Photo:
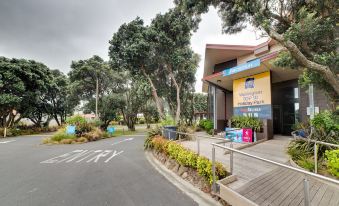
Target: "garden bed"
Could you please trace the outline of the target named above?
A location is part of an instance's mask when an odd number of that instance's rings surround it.
[[[181,145],[176,142],[165,139],[161,135],[157,135],[148,138],[145,143],[145,149],[151,150],[155,158],[159,160],[166,167],[174,172],[183,179],[187,181],[204,192],[209,194],[212,196],[217,198],[216,196],[212,195],[211,186],[213,180],[212,163],[208,158],[199,155],[192,151],[185,148]],[[220,162],[216,162],[216,180],[225,178],[229,174]],[[219,201],[224,205],[228,205],[221,200]]]
[[[27,135],[31,135],[45,133],[58,131],[57,130],[60,128],[56,126],[54,127],[39,127],[25,126],[25,127],[7,128],[6,135],[6,137],[11,137]],[[4,128],[0,128],[0,134],[3,138],[4,131]]]

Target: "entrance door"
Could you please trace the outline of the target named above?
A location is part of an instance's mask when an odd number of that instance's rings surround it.
[[[279,105],[273,105],[273,130],[274,134],[281,134],[282,132],[282,121],[281,110],[281,106]]]

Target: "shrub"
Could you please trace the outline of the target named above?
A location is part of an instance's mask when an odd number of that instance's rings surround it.
[[[156,151],[161,152],[167,154],[170,158],[174,159],[181,165],[195,169],[197,169],[198,174],[211,184],[213,180],[212,163],[210,160],[205,157],[200,156],[192,151],[185,148],[181,145],[175,142],[167,140],[160,136],[155,136],[152,140],[152,146]],[[216,162],[216,180],[221,179],[227,176],[227,171],[220,162]]]
[[[160,136],[162,134],[161,127],[157,126],[148,131],[148,137],[145,139],[144,144],[144,148],[145,150],[152,149],[153,149],[153,146],[152,141],[155,136]]]
[[[211,184],[213,181],[212,164],[212,162],[208,159],[205,157],[199,156],[197,159],[197,170],[199,175],[203,177]]]
[[[71,143],[75,140],[71,139],[63,139],[59,142],[62,144],[73,144]]]
[[[166,119],[161,121],[161,125],[164,126],[172,126],[176,125],[176,124],[173,118],[169,116],[166,116]]]
[[[81,137],[75,140],[78,142],[84,143],[88,142],[88,139],[84,137]]]
[[[167,140],[160,136],[155,136],[152,141],[153,147],[156,151],[161,152],[165,152],[166,154],[167,150],[167,146],[168,140]]]
[[[75,139],[75,136],[74,135],[66,134],[65,129],[63,128],[61,129],[59,129],[57,133],[52,136],[51,139],[52,141],[56,141],[59,142],[64,139]]]
[[[98,128],[94,128],[93,130],[84,134],[84,138],[85,136],[88,140],[89,141],[96,141],[102,139],[103,134],[102,130]]]
[[[86,119],[80,115],[77,115],[70,117],[66,119],[66,123],[70,125],[74,125],[76,126],[81,124],[85,124],[86,123]]]
[[[231,123],[232,127],[239,128],[251,128],[255,131],[260,132],[262,127],[262,121],[260,119],[252,117],[244,116],[233,116],[231,119]]]
[[[325,154],[327,162],[328,171],[333,175],[337,177],[339,177],[339,150],[329,150],[325,152]]]
[[[213,132],[214,125],[212,120],[208,119],[203,119],[199,121],[199,127],[205,130],[207,133],[212,134]]]
[[[324,130],[327,132],[331,132],[331,131],[335,132],[339,132],[339,115],[334,114],[328,111],[324,111],[320,113],[314,116],[314,117],[311,121],[311,125],[315,128],[317,129]]]
[[[314,160],[312,157],[302,157],[301,159],[297,160],[297,164],[303,168],[308,170],[309,171],[313,172],[315,167]]]

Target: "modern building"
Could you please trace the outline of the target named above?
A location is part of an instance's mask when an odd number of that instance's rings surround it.
[[[228,124],[228,120],[234,115],[247,115],[257,117],[264,120],[265,138],[272,138],[274,134],[291,135],[292,127],[296,122],[306,121],[313,110],[316,114],[320,110],[328,109],[328,102],[324,93],[314,88],[313,99],[311,95],[311,102],[314,101],[314,106],[309,107],[310,103],[309,89],[300,87],[298,83],[298,78],[300,71],[292,69],[275,67],[272,61],[284,48],[273,40],[271,40],[256,46],[207,44],[205,52],[204,72],[203,79],[203,92],[207,92],[209,96],[208,116],[214,121],[214,126],[217,131],[223,131]]]

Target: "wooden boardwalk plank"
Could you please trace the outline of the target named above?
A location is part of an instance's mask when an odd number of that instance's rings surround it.
[[[312,200],[312,204],[315,205],[319,205],[320,202],[327,188],[327,185],[324,184],[323,183],[317,192],[313,197]]]
[[[273,203],[275,200],[286,192],[286,188],[288,188],[294,183],[299,180],[300,177],[297,175],[292,175],[292,179],[291,177],[288,181],[284,182],[282,182],[280,186],[279,184],[274,190],[272,188],[272,195],[271,195],[267,198],[265,200],[261,205],[272,205],[272,201]],[[290,173],[292,173],[291,170]]]
[[[273,177],[263,182],[259,182],[255,185],[257,186],[255,190],[253,190],[247,194],[245,195],[249,198],[254,201],[258,198],[257,197],[261,195],[265,192],[267,187],[272,187],[284,174],[284,172],[281,172],[277,173],[273,173]]]
[[[331,199],[334,193],[335,192],[331,189],[333,188],[327,187],[327,189],[321,200],[319,205],[322,206],[328,206]]]
[[[291,185],[289,185],[288,189],[287,189],[275,199],[271,205],[280,205],[280,203],[284,201],[289,195],[291,192],[292,191],[299,185],[300,185],[300,184],[303,179],[304,178],[300,175],[295,175],[298,177],[294,182],[293,181]]]
[[[253,180],[248,183],[242,187],[237,190],[237,192],[243,195],[248,193],[252,190],[257,188],[257,184],[260,182],[264,182],[268,180],[278,174],[283,173],[283,171],[282,170],[278,168],[278,169],[272,171]]]
[[[276,181],[269,185],[264,189],[258,193],[258,195],[252,197],[251,199],[255,202],[260,205],[267,199],[275,193],[278,188],[283,188],[286,183],[293,179],[293,175],[291,175],[291,172],[287,170],[285,170],[285,172],[278,178],[280,179],[276,179]]]
[[[336,190],[334,195],[332,197],[329,203],[329,206],[338,206],[339,204],[339,191],[337,190]]]
[[[315,181],[311,179],[310,182],[312,183],[312,187],[310,187],[310,199],[312,200],[313,197],[317,192],[320,188],[321,187],[321,183],[319,181]],[[299,205],[302,206],[304,206],[304,198],[303,198]]]
[[[293,200],[295,198],[301,193],[302,190],[303,192],[303,177],[302,180],[298,182],[297,186],[295,187],[288,188],[287,193],[288,193],[287,195],[279,205],[282,206],[288,206]]]

